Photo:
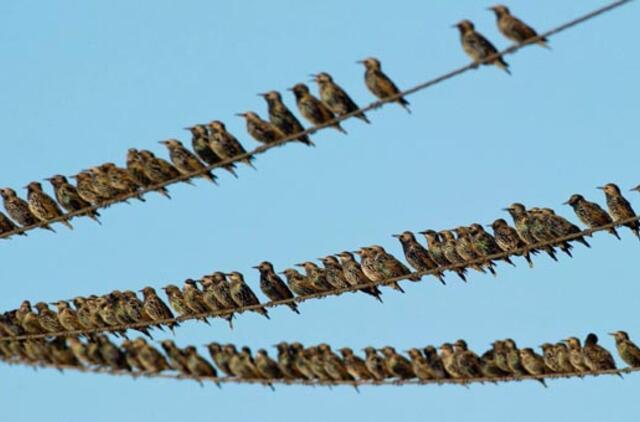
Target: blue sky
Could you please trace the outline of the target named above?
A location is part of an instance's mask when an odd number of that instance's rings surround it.
[[[3,291],[0,309],[15,308],[24,298],[46,301],[125,288],[158,287],[216,270],[244,272],[255,287],[257,278],[252,266],[267,258],[280,269],[302,260],[378,242],[399,255],[392,232],[443,228],[506,217],[500,209],[512,202],[552,207],[573,218],[570,208],[560,205],[576,191],[603,204],[603,195],[594,186],[617,181],[625,190],[639,183],[637,135],[639,58],[629,54],[638,48],[628,29],[637,23],[637,4],[632,4],[551,39],[552,52],[535,46],[508,58],[513,77],[491,67],[472,72],[410,97],[412,116],[395,105],[370,113],[371,126],[353,120],[345,124],[349,137],[330,130],[315,135],[316,149],[293,144],[258,157],[255,170],[243,167],[238,181],[220,172],[220,188],[204,182],[171,188],[173,201],[151,194],[145,204],[117,205],[103,212],[103,227],[89,220],[75,220],[73,233],[60,225],[57,233],[31,232],[28,237],[1,242]],[[500,48],[508,45],[498,34],[486,3],[468,0],[383,2],[376,0],[181,2],[162,0],[151,2],[3,1],[0,5],[0,50],[2,54],[0,121],[4,131],[2,185],[18,188],[56,173],[68,174],[109,160],[122,163],[128,146],[161,150],[156,142],[173,136],[188,140],[184,126],[219,118],[249,147],[255,147],[235,113],[250,110],[265,114],[264,101],[254,94],[271,89],[284,90],[318,71],[328,71],[361,105],[373,100],[362,83],[363,71],[354,61],[377,55],[386,71],[403,89],[467,63],[452,24],[467,17]],[[258,348],[293,339],[309,344],[327,341],[336,346],[395,345],[400,349],[464,338],[478,351],[484,351],[495,338],[514,337],[522,347],[596,331],[606,346],[614,346],[606,331],[626,328],[637,340],[637,239],[624,230],[622,243],[605,233],[594,236],[592,251],[576,245],[575,258],[554,263],[540,256],[533,271],[520,261],[517,269],[500,266],[498,279],[474,274],[467,286],[450,276],[446,288],[431,279],[408,287],[406,296],[385,291],[383,305],[356,294],[303,304],[300,317],[285,309],[273,310],[271,322],[252,314],[240,317],[231,333],[224,322],[186,324],[176,334],[176,343],[234,342]],[[0,405],[7,420],[141,420],[171,421],[189,418],[274,421],[360,418],[368,420],[413,420],[427,416],[437,420],[536,420],[542,419],[620,420],[638,412],[639,376],[551,382],[548,390],[533,382],[493,386],[394,387],[334,390],[282,387],[275,392],[252,386],[199,387],[196,383],[109,377],[0,366],[4,387]],[[604,4],[600,1],[564,2],[514,0],[507,5],[541,31]],[[640,196],[627,194],[640,210]]]

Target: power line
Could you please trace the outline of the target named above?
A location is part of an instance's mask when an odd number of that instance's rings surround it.
[[[429,275],[434,275],[446,271],[462,269],[475,264],[484,264],[490,261],[496,261],[507,257],[518,256],[533,249],[541,249],[548,246],[553,246],[563,242],[569,241],[640,220],[640,215],[594,228],[588,229],[569,235],[557,238],[552,241],[540,242],[507,252],[490,255],[458,264],[453,264],[439,267],[435,270],[412,272],[407,275],[391,278],[376,282],[365,283],[344,288],[294,297],[290,299],[261,303],[257,305],[246,306],[220,311],[184,315],[163,320],[145,321],[130,324],[116,325],[98,328],[68,331],[68,330],[52,333],[32,334],[16,336],[8,336],[0,337],[0,341],[22,340],[66,336],[76,336],[104,332],[119,332],[129,329],[146,328],[158,325],[166,325],[189,320],[223,316],[249,311],[286,305],[293,303],[300,303],[308,300],[341,295],[345,293],[352,292],[367,288],[390,284],[412,278],[417,276],[422,277]]]
[[[381,108],[385,104],[393,102],[404,96],[408,96],[462,74],[470,70],[475,69],[481,64],[489,63],[502,56],[513,54],[521,49],[537,42],[544,38],[548,38],[587,21],[604,14],[633,1],[634,0],[618,0],[565,23],[526,41],[520,44],[513,45],[479,62],[473,62],[389,97],[375,101],[364,107],[349,113],[342,115],[322,124],[313,126],[297,134],[287,136],[282,139],[266,145],[262,145],[249,152],[219,162],[208,166],[201,170],[187,175],[182,175],[144,188],[137,191],[116,196],[110,199],[83,209],[67,213],[55,218],[29,226],[22,227],[0,234],[0,239],[8,237],[78,216],[84,215],[88,212],[107,207],[112,205],[161,188],[176,183],[185,181],[204,174],[211,170],[229,165],[243,160],[255,155],[261,154],[271,149],[293,141],[302,136],[311,134],[363,113]]]

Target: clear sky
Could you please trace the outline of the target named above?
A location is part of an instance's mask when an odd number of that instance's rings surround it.
[[[413,115],[394,105],[370,114],[371,126],[356,120],[345,123],[349,137],[329,129],[316,135],[317,149],[292,144],[259,157],[254,170],[242,166],[239,181],[220,171],[220,188],[204,182],[171,188],[172,202],[152,193],[145,204],[118,205],[103,211],[103,227],[89,220],[74,220],[74,232],[57,224],[57,235],[41,230],[0,244],[1,310],[14,308],[24,299],[49,301],[124,288],[159,287],[216,270],[244,272],[253,287],[258,280],[252,266],[267,258],[280,270],[300,261],[377,242],[396,254],[402,253],[390,234],[404,230],[442,229],[507,216],[500,209],[512,202],[552,207],[573,218],[570,208],[560,205],[576,191],[604,203],[597,185],[617,181],[625,190],[640,182],[638,171],[638,73],[637,41],[628,30],[637,24],[638,4],[632,4],[551,39],[552,51],[533,46],[509,58],[512,77],[492,67],[469,73],[411,97]],[[123,162],[128,146],[163,151],[157,141],[171,137],[189,140],[183,126],[220,118],[249,147],[255,147],[235,113],[250,110],[265,114],[265,104],[255,93],[290,87],[315,72],[328,71],[361,105],[373,100],[363,85],[363,69],[354,61],[376,55],[400,87],[407,87],[467,63],[452,24],[467,17],[499,47],[505,47],[485,3],[471,0],[445,1],[198,1],[8,1],[0,2],[2,169],[2,185],[18,188],[56,173],[70,174],[105,161]],[[500,265],[498,278],[473,274],[468,286],[449,276],[446,288],[430,279],[407,287],[406,296],[385,290],[384,305],[356,294],[303,304],[300,317],[285,309],[273,310],[271,322],[254,315],[239,316],[232,333],[224,322],[186,324],[175,334],[178,345],[231,341],[258,349],[286,339],[353,347],[392,345],[402,349],[464,338],[480,353],[496,338],[513,337],[523,347],[596,331],[605,346],[614,347],[606,332],[624,328],[638,341],[638,240],[622,229],[623,242],[603,233],[595,236],[592,251],[576,245],[574,258],[554,263],[540,255],[532,271],[520,260],[516,269]],[[248,420],[446,420],[621,420],[637,413],[640,376],[553,381],[548,390],[533,382],[492,385],[363,388],[359,395],[351,389],[281,387],[275,392],[256,386],[199,387],[197,383],[123,378],[1,366],[3,420],[107,421]],[[574,2],[513,0],[507,5],[541,31],[604,4],[604,0]],[[640,195],[627,193],[639,210]],[[284,99],[293,107],[293,97],[287,92]]]

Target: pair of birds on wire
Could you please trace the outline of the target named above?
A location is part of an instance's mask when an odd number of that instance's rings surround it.
[[[533,376],[546,387],[544,376],[554,374],[573,376],[618,369],[612,354],[598,343],[598,337],[590,332],[583,343],[575,336],[554,344],[543,343],[539,354],[532,348],[518,348],[514,339],[496,340],[489,350],[480,355],[469,349],[466,341],[460,339],[452,343],[444,343],[438,348],[431,345],[421,348],[410,348],[404,356],[389,345],[381,348],[363,347],[364,356],[358,356],[350,347],[343,347],[335,352],[327,343],[306,347],[298,342],[281,342],[274,346],[277,350],[277,357],[271,358],[265,349],[259,349],[255,355],[247,345],[238,349],[234,344],[208,343],[206,347],[211,360],[204,358],[194,346],[179,347],[170,339],[159,342],[162,351],[140,338],[124,340],[119,347],[102,334],[83,339],[76,337],[57,337],[51,340],[35,339],[20,341],[0,342],[0,359],[12,362],[92,369],[93,368],[152,374],[172,372],[200,381],[207,378],[219,381],[220,374],[226,378],[261,382],[268,385],[274,381],[337,382],[381,382],[387,380],[405,381],[412,380],[443,382],[447,380],[489,382]],[[640,350],[625,331],[612,332],[619,357],[631,368],[640,368]]]

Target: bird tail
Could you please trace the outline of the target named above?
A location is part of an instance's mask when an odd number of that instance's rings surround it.
[[[410,115],[412,112],[409,106],[410,104],[407,100],[402,97],[402,98],[399,99],[398,102]]]
[[[235,169],[235,165],[231,164],[230,164],[226,166],[225,165],[225,169],[229,172],[236,178],[238,178],[238,176],[234,169]]]
[[[501,57],[499,57],[499,58],[495,60],[494,64],[498,67],[503,70],[508,74],[511,75],[511,71],[509,69],[509,64]]]
[[[297,304],[293,303],[291,303],[287,306],[289,306],[291,310],[297,314],[300,314],[300,312],[297,306]]]
[[[611,228],[608,232],[615,236],[618,240],[621,240],[621,238],[616,229],[615,228]]]
[[[544,38],[537,42],[537,44],[549,50],[553,50],[552,49],[548,44],[548,40],[545,38]]]
[[[70,230],[73,230],[73,227],[68,220],[64,219],[66,220],[62,220],[62,223],[66,225]]]
[[[163,187],[163,188],[158,189],[157,192],[169,199],[172,199],[167,189]]]
[[[298,139],[298,141],[310,147],[315,147],[315,145],[310,139],[307,135],[304,136]]]
[[[401,293],[405,293],[404,289],[402,289],[402,287],[396,282],[394,282],[390,284],[390,288],[391,287],[396,290],[400,291]]]
[[[216,182],[217,177],[210,171],[206,173],[202,176],[204,177],[211,182],[216,185],[218,185],[217,180]]]
[[[56,232],[53,228],[48,225],[44,225],[42,226],[41,227],[41,228],[52,231],[52,232],[56,233]]]
[[[591,248],[591,246],[584,237],[581,237],[576,239],[577,241],[585,245],[586,247]]]
[[[348,132],[338,123],[335,124],[337,125],[333,126],[338,130],[344,134],[348,134]]]
[[[359,118],[368,124],[371,124],[370,120],[368,118],[364,113],[361,113],[356,116],[357,117]]]

